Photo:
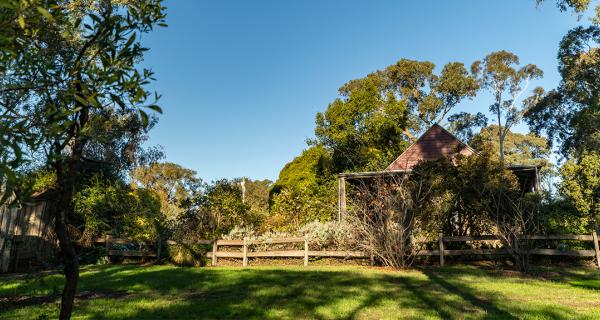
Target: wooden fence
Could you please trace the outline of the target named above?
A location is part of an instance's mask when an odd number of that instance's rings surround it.
[[[543,240],[573,240],[587,242],[593,242],[594,250],[565,250],[542,248],[533,248],[528,250],[528,253],[532,255],[555,256],[582,257],[595,257],[597,266],[600,268],[600,243],[596,231],[588,235],[522,235],[516,237],[518,249],[518,241]],[[441,233],[438,239],[439,250],[419,251],[420,256],[439,256],[440,265],[443,266],[445,256],[482,255],[506,255],[510,253],[506,248],[485,249],[472,249],[450,250],[445,249],[445,244],[449,242],[499,241],[499,236],[493,235],[467,236],[443,236]],[[526,250],[521,250],[522,254]]]
[[[211,252],[207,252],[207,257],[212,258],[212,265],[216,266],[218,262],[218,258],[238,258],[242,259],[242,265],[247,267],[249,258],[256,258],[261,257],[265,258],[288,257],[294,257],[303,258],[304,266],[308,266],[309,257],[326,257],[349,258],[366,258],[370,256],[360,251],[313,251],[309,250],[309,240],[304,237],[298,237],[294,238],[277,238],[266,241],[248,240],[250,239],[238,240],[215,240]],[[256,244],[285,244],[288,243],[304,243],[303,250],[284,250],[262,251],[249,251],[249,246]],[[242,247],[241,252],[219,251],[219,247],[227,246]]]
[[[106,236],[95,239],[94,243],[104,244],[106,249],[107,255],[111,256],[132,257],[153,258],[160,256],[160,253],[155,253],[151,251],[143,250],[144,243],[138,242],[128,239],[118,238],[114,238],[111,236]],[[128,245],[138,245],[138,250],[122,249],[117,249],[113,248],[113,244]],[[160,244],[156,247],[160,248]]]
[[[261,241],[248,239],[240,240],[198,240],[194,244],[212,245],[212,250],[205,255],[212,260],[212,266],[218,265],[218,258],[227,258],[242,259],[242,265],[247,267],[249,258],[275,258],[279,257],[298,258],[303,258],[304,266],[308,265],[309,257],[365,258],[370,258],[373,262],[373,255],[360,251],[337,251],[309,250],[309,240],[303,236],[294,238],[278,238],[267,241]],[[499,237],[495,235],[465,236],[444,236],[440,234],[437,241],[438,250],[423,250],[418,253],[419,256],[426,256],[439,257],[439,262],[442,267],[445,262],[445,257],[452,256],[481,255],[506,255],[510,252],[505,248],[477,249],[446,249],[446,243],[485,241],[499,241]],[[555,241],[568,240],[587,242],[593,242],[594,250],[563,250],[543,248],[528,249],[528,253],[532,255],[580,257],[594,257],[597,265],[600,269],[600,243],[595,231],[588,235],[536,235],[518,236],[516,240],[551,240]],[[106,244],[107,254],[111,256],[138,257],[160,257],[160,253],[151,253],[141,250],[115,250],[111,248],[111,244],[125,244],[134,243],[130,240],[106,237],[97,239],[96,242]],[[293,244],[295,243],[303,243],[303,250],[287,250],[251,251],[250,246],[260,244]],[[223,247],[242,247],[237,251],[219,251]],[[169,239],[166,243],[170,246],[177,243]]]

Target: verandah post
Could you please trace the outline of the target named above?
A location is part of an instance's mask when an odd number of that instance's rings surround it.
[[[339,177],[338,178],[338,221],[341,221],[343,215],[345,215],[346,211],[346,194],[345,177],[341,176]]]
[[[443,233],[439,233],[439,241],[438,239],[439,245],[439,252],[440,266],[443,267],[444,265],[444,248],[443,237]]]

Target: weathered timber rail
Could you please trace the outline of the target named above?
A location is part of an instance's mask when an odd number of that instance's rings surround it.
[[[365,258],[369,256],[362,252],[358,251],[313,251],[309,250],[309,240],[304,237],[297,237],[293,238],[277,238],[266,241],[260,241],[247,239],[241,240],[218,240],[214,241],[212,252],[207,252],[207,257],[212,259],[212,265],[216,266],[218,262],[218,258],[241,258],[243,267],[248,265],[248,258],[253,258],[257,257],[270,258],[285,257],[290,258],[294,257],[303,258],[304,266],[308,266],[309,257],[327,257],[350,258]],[[304,243],[304,250],[282,250],[260,251],[249,251],[249,246],[256,244],[285,244],[288,243]],[[220,251],[217,249],[223,246],[235,246],[242,247],[242,252]]]
[[[212,258],[212,265],[216,267],[218,258],[237,258],[242,259],[242,265],[247,266],[249,257],[305,257],[304,265],[308,265],[308,257],[330,257],[353,258],[373,258],[370,254],[360,251],[312,251],[308,250],[309,242],[304,238],[280,238],[265,243],[273,244],[301,242],[305,242],[305,250],[264,251],[248,252],[248,246],[252,244],[264,243],[251,240],[216,240],[212,252],[207,253],[207,257]],[[445,249],[445,244],[449,242],[497,241],[501,239],[496,235],[464,236],[444,236],[440,234],[438,241],[439,250],[422,250],[416,255],[421,256],[439,256],[440,265],[444,265],[445,257],[450,256],[481,255],[507,255],[511,252],[505,248],[477,249]],[[600,245],[596,231],[589,235],[537,235],[517,236],[517,240],[574,240],[594,243],[594,250],[564,250],[541,248],[535,248],[527,250],[530,255],[581,257],[595,257],[596,263],[600,269]],[[242,252],[219,251],[218,246],[242,246]]]
[[[151,258],[155,258],[160,256],[160,252],[156,253],[142,250],[143,243],[141,243],[128,239],[118,238],[114,238],[110,236],[103,237],[97,238],[93,241],[96,243],[105,244],[106,251],[108,256],[134,257]],[[135,244],[139,246],[140,250],[128,250],[114,249],[112,244],[131,245]],[[160,248],[160,244],[158,247]]]
[[[360,251],[309,250],[310,241],[304,237],[295,237],[293,238],[277,238],[266,241],[261,241],[249,239],[239,240],[198,240],[192,244],[212,245],[212,251],[206,253],[206,257],[210,258],[213,266],[218,265],[218,258],[225,258],[242,259],[242,265],[247,267],[249,258],[302,258],[306,267],[311,257],[360,258],[369,258],[373,260],[373,255]],[[445,236],[440,234],[437,240],[438,250],[422,250],[416,255],[423,256],[439,257],[439,263],[443,266],[445,262],[445,257],[454,256],[479,255],[506,255],[510,253],[509,249],[503,248],[469,249],[446,249],[446,244],[453,242],[496,241],[501,239],[496,235],[462,236]],[[594,257],[597,265],[600,269],[600,244],[597,234],[594,230],[590,235],[537,235],[517,236],[517,240],[569,240],[587,242],[593,242],[594,250],[563,250],[543,248],[528,249],[528,253],[532,255],[578,257]],[[96,239],[95,243],[105,243],[108,256],[139,257],[160,257],[160,245],[156,245],[159,249],[157,253],[140,250],[112,250],[112,244],[131,244],[136,242],[130,240],[107,237]],[[255,245],[286,244],[303,243],[303,249],[289,250],[250,251],[250,246]],[[241,247],[239,251],[219,251],[219,247]],[[171,246],[178,243],[167,239],[166,244]]]
[[[597,266],[600,268],[600,246],[598,237],[595,230],[589,235],[571,235],[567,234],[561,235],[521,235],[516,237],[516,241],[543,240],[574,240],[586,242],[593,242],[594,250],[564,250],[541,248],[534,248],[527,250],[522,250],[519,252],[526,252],[532,255],[559,256],[578,257],[595,257]],[[441,233],[438,239],[439,250],[423,251],[418,255],[431,256],[439,256],[440,261],[440,265],[444,266],[444,256],[450,256],[473,255],[504,255],[509,254],[509,250],[505,248],[489,249],[477,249],[445,250],[445,243],[450,242],[496,241],[501,239],[496,235],[464,236],[443,236]]]

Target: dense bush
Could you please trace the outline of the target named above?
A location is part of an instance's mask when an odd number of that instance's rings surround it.
[[[587,152],[582,154],[578,161],[570,160],[566,162],[560,171],[562,179],[560,187],[560,191],[579,213],[583,216],[581,217],[588,220],[587,229],[600,226],[600,152]]]
[[[317,221],[313,221],[296,230],[290,231],[269,231],[259,234],[254,229],[245,227],[234,227],[228,234],[223,237],[224,239],[239,240],[245,239],[254,240],[261,243],[255,247],[262,250],[271,250],[275,248],[283,248],[287,245],[272,245],[271,241],[277,238],[300,237],[306,237],[309,242],[310,250],[349,250],[355,248],[355,244],[354,233],[351,225],[347,222],[336,222],[332,221],[323,223]]]
[[[262,230],[281,230],[292,231],[297,230],[302,226],[312,221],[316,221],[325,222],[333,220],[336,214],[336,195],[329,190],[335,190],[333,183],[329,183],[325,186],[317,187],[313,190],[306,189],[286,188],[281,191],[273,197],[273,203],[270,216],[266,218],[262,226]]]
[[[178,244],[167,245],[167,252],[169,261],[174,264],[179,266],[183,266],[196,267],[205,266],[207,261],[206,254],[209,250],[210,246],[199,244],[192,244],[176,243]]]
[[[119,182],[112,182],[96,177],[75,194],[74,200],[75,206],[74,210],[77,217],[81,222],[80,238],[85,243],[91,244],[90,241],[95,237],[107,234],[133,239],[139,241],[146,241],[155,242],[159,235],[159,225],[161,220],[159,200],[152,191],[145,189],[132,188]]]
[[[356,243],[354,228],[349,222],[343,221],[342,222],[332,221],[323,223],[317,221],[313,221],[301,227],[297,234],[306,237],[310,244],[310,248],[313,250],[348,250],[356,248]]]

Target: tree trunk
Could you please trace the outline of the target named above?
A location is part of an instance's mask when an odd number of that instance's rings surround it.
[[[72,313],[79,275],[79,266],[75,249],[69,235],[67,224],[68,210],[62,209],[58,206],[54,208],[55,224],[56,233],[59,241],[59,245],[64,268],[65,281],[61,298],[61,306],[59,319],[63,320],[70,319]],[[66,199],[70,201],[69,196],[65,195],[59,195],[62,201],[57,201],[57,204],[61,203],[65,204]]]
[[[504,139],[501,134],[499,138],[499,157],[500,163],[503,167],[504,165]]]
[[[498,107],[497,113],[498,121],[498,128],[499,148],[499,158],[501,166],[504,167],[504,139],[502,125],[501,120],[500,105],[500,101],[497,101]]]
[[[79,276],[79,266],[76,252],[68,230],[69,217],[73,216],[73,198],[76,182],[78,179],[80,171],[80,160],[83,147],[82,144],[75,143],[72,149],[71,155],[68,159],[57,160],[54,165],[57,175],[57,192],[50,207],[51,213],[55,220],[55,229],[59,244],[64,269],[65,281],[61,298],[61,307],[59,319],[64,320],[70,319],[72,314]]]

